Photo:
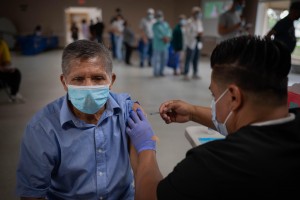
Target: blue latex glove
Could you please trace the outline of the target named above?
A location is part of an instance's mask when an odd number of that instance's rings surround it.
[[[128,119],[127,123],[126,132],[130,138],[134,146],[138,153],[139,153],[144,150],[156,150],[156,144],[154,132],[149,122],[141,110],[142,109],[137,109],[136,112],[132,111],[130,112],[130,116]]]

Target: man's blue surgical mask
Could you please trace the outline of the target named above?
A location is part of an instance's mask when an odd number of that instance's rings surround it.
[[[109,92],[109,85],[86,86],[84,86],[67,85],[68,89],[68,97],[74,107],[78,109],[80,111],[87,114],[92,114],[96,113],[99,109],[103,107],[106,102],[108,98]]]
[[[216,103],[227,93],[228,89],[226,89],[220,96],[216,101],[213,98],[211,105],[212,118],[212,122],[213,122],[218,132],[223,135],[226,136],[228,135],[228,132],[226,127],[226,123],[230,116],[231,116],[232,112],[232,111],[229,113],[224,122],[225,123],[221,123],[217,121],[216,112]]]

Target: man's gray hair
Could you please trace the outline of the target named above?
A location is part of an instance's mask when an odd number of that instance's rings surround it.
[[[64,48],[62,58],[62,72],[65,76],[66,75],[70,72],[72,65],[75,61],[85,61],[94,58],[99,58],[102,65],[105,69],[106,73],[111,77],[112,73],[112,59],[110,50],[106,48],[103,44],[87,40],[78,40],[76,41],[71,43]]]

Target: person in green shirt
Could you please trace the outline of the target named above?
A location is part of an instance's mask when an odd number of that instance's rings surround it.
[[[153,39],[153,58],[152,62],[153,64],[154,76],[156,77],[160,76],[164,76],[164,68],[167,62],[168,56],[168,49],[171,37],[172,32],[170,27],[168,23],[164,20],[164,16],[162,11],[158,10],[155,14],[156,19],[156,23],[152,26],[154,36]]]

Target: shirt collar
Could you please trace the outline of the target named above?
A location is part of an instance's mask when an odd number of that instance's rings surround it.
[[[286,117],[278,119],[266,121],[264,122],[260,122],[251,124],[251,125],[256,126],[260,126],[273,125],[286,123],[294,120],[295,118],[295,114],[293,113],[288,113],[290,114]]]
[[[67,93],[64,97],[62,107],[60,113],[60,123],[62,127],[67,123],[70,122],[76,125],[78,124],[80,120],[73,114],[68,105],[68,102]],[[112,94],[109,94],[108,99],[106,103],[106,108],[103,114],[104,116],[101,117],[101,119],[105,119],[103,117],[107,118],[106,117],[114,115],[119,115],[121,111],[121,109],[119,105],[111,95]]]
[[[60,120],[61,126],[62,126],[68,122],[73,122],[75,125],[76,118],[71,111],[68,105],[68,102],[67,93],[64,97],[62,106],[60,112]]]
[[[108,99],[106,103],[106,109],[104,113],[107,115],[105,116],[109,116],[116,115],[120,114],[121,110],[121,107],[120,106],[112,96],[110,92],[108,98]]]

